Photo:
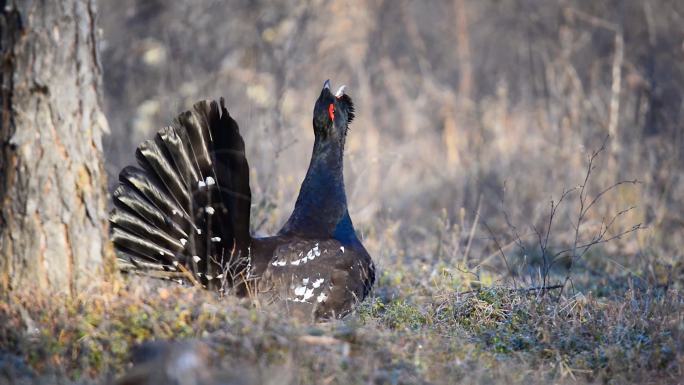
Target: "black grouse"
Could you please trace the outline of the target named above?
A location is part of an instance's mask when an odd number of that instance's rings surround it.
[[[368,295],[375,278],[374,264],[356,234],[348,211],[343,176],[343,153],[349,126],[354,117],[354,105],[342,86],[334,95],[327,80],[313,110],[314,145],[311,161],[292,214],[278,234],[271,237],[255,238],[250,235],[250,215],[251,195],[245,147],[236,122],[227,111],[222,97],[220,103],[204,101],[195,104],[192,110],[180,114],[173,124],[160,130],[155,138],[141,143],[135,153],[139,167],[129,166],[120,171],[119,184],[113,194],[115,208],[111,215],[111,235],[122,269],[178,279],[222,291],[231,289],[239,296],[253,295],[261,301],[280,303],[294,314],[315,319],[341,318]]]

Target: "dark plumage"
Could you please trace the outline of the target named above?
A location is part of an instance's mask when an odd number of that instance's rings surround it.
[[[110,219],[112,226],[111,236],[123,270],[193,282],[217,290],[233,289],[239,295],[256,294],[260,301],[281,303],[293,314],[316,319],[344,316],[368,295],[375,278],[373,262],[356,235],[347,207],[343,176],[343,152],[349,124],[354,117],[354,105],[342,87],[334,95],[327,80],[314,108],[313,124],[315,139],[311,162],[291,216],[276,237],[252,238],[249,229],[251,195],[244,143],[236,123],[229,114],[222,98],[220,103],[203,101],[196,104],[192,110],[181,114],[172,125],[161,130],[154,139],[141,144],[136,153],[139,168],[129,166],[120,171],[120,184],[114,193],[115,208]]]

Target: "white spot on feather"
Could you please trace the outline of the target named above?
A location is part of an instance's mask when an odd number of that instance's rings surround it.
[[[178,213],[179,212],[175,209],[172,210],[172,215],[177,215]]]
[[[208,206],[206,207],[205,208],[205,212],[210,215],[213,215],[215,213],[215,209],[213,207],[209,206]]]
[[[321,285],[324,281],[324,279],[322,278],[320,278],[318,279],[312,283],[313,288],[317,288],[321,286]]]
[[[306,289],[306,293],[305,291],[303,299],[305,301],[311,298],[314,294],[313,295],[314,289],[312,288],[310,289]]]
[[[206,187],[206,183],[203,181],[199,181],[198,184],[198,188],[201,188],[199,189]]]
[[[309,280],[309,278],[304,278],[302,281],[303,284],[306,285],[308,284]]]
[[[213,242],[219,242],[221,241],[221,237],[212,237],[211,240]]]
[[[305,294],[307,290],[306,286],[300,286],[296,288],[294,292],[296,296],[301,296],[305,295]]]
[[[212,281],[214,277],[211,275],[206,275],[207,280],[211,281],[211,279]]]
[[[197,263],[202,259],[199,256],[195,255],[192,257],[194,262]]]
[[[321,253],[318,246],[317,242],[314,248],[313,248],[309,250],[305,256],[301,257],[302,256],[302,252],[299,253],[300,259],[297,259],[289,263],[293,265],[297,266],[302,263],[306,263],[313,260],[317,257],[321,255]]]
[[[317,302],[321,303],[322,302],[326,300],[327,299],[327,295],[324,293],[320,293],[318,297],[317,298]]]
[[[216,184],[214,178],[210,176],[209,175],[206,179],[206,185],[209,186]]]
[[[185,246],[187,242],[187,239],[183,238],[182,239],[181,237],[180,242],[182,245],[183,246]]]
[[[345,251],[345,250],[344,246],[340,246],[340,249],[343,254]]]

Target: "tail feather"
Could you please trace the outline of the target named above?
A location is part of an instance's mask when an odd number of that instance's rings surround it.
[[[118,250],[117,252],[119,256],[119,266],[123,271],[132,272],[135,270],[144,271],[164,271],[177,272],[176,268],[172,266],[170,267],[161,263],[143,259],[138,255],[133,254],[123,250]]]
[[[136,216],[124,211],[115,211],[111,216],[111,221],[117,223],[118,227],[127,232],[139,236],[144,237],[155,244],[177,253],[182,253],[184,246],[184,238],[177,239],[172,237],[167,233],[161,230],[157,227],[148,223]]]
[[[197,107],[195,107],[196,113],[204,114],[201,125],[197,116],[190,111],[186,111],[178,116],[178,124],[183,127],[185,127],[189,137],[191,146],[191,149],[197,163],[197,166],[200,172],[207,175],[202,175],[205,177],[208,175],[211,168],[211,161],[207,146],[209,136],[206,130],[207,121],[206,116],[207,111],[199,112]]]
[[[116,227],[112,229],[112,240],[117,246],[123,250],[128,250],[130,254],[135,254],[153,261],[157,261],[162,263],[166,263],[172,265],[177,259],[172,251],[164,247],[157,244],[150,240],[131,233],[123,229]]]
[[[176,267],[180,264],[204,285],[218,286],[211,278],[225,274],[229,285],[235,284],[231,279],[249,265],[249,214],[251,199],[249,184],[249,170],[245,155],[244,143],[237,124],[230,116],[221,98],[221,104],[202,102],[195,104],[192,110],[181,113],[173,124],[160,130],[154,139],[143,142],[135,152],[139,167],[128,166],[120,172],[120,184],[114,193],[115,208],[110,218],[112,225],[112,239],[119,258],[131,269],[177,271]]]
[[[218,106],[212,105],[212,113],[207,115],[212,119],[208,122],[212,125],[218,125],[225,128],[223,130],[213,131],[212,139],[216,145],[214,153],[216,175],[218,180],[229,180],[230,189],[223,188],[220,184],[218,190],[220,199],[228,204],[228,211],[231,219],[230,223],[233,227],[237,245],[247,245],[250,239],[249,226],[251,199],[251,193],[249,183],[249,168],[245,155],[245,145],[237,124],[230,116],[225,108],[223,99],[221,99],[221,114],[219,115],[218,110],[214,111]]]
[[[143,195],[151,203],[165,214],[178,215],[186,213],[177,203],[177,197],[173,197],[163,185],[157,179],[151,170],[145,170],[130,166],[124,168],[120,174],[120,181],[128,185]]]
[[[179,207],[188,207],[191,199],[187,186],[182,179],[182,176],[177,173],[175,166],[164,153],[163,148],[163,141],[160,145],[161,139],[149,140],[142,143],[138,148],[135,156],[148,174],[156,175],[161,183],[165,186],[170,193],[170,196],[174,198]]]
[[[188,238],[188,233],[178,224],[144,197],[129,186],[122,184],[114,192],[114,203],[118,210],[115,210],[114,213],[121,211],[128,212],[133,212],[136,216],[150,224],[164,231],[171,236],[175,235],[181,238]],[[112,220],[114,225],[118,224]]]
[[[191,190],[192,181],[198,181],[199,177],[195,168],[191,160],[191,156],[186,145],[183,144],[189,141],[186,135],[185,142],[179,134],[175,127],[169,126],[161,130],[158,134],[159,139],[163,142],[164,146],[167,150],[173,162],[175,169],[178,170],[178,175],[187,189]],[[185,133],[184,129],[182,132]]]

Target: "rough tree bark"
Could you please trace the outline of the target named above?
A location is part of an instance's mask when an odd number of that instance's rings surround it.
[[[104,272],[105,261],[109,260],[107,249],[105,175],[102,160],[102,135],[107,129],[100,98],[101,70],[98,58],[94,0],[35,1],[31,0],[0,0],[0,73],[2,113],[0,132],[0,290],[39,290],[49,293],[73,293]]]

